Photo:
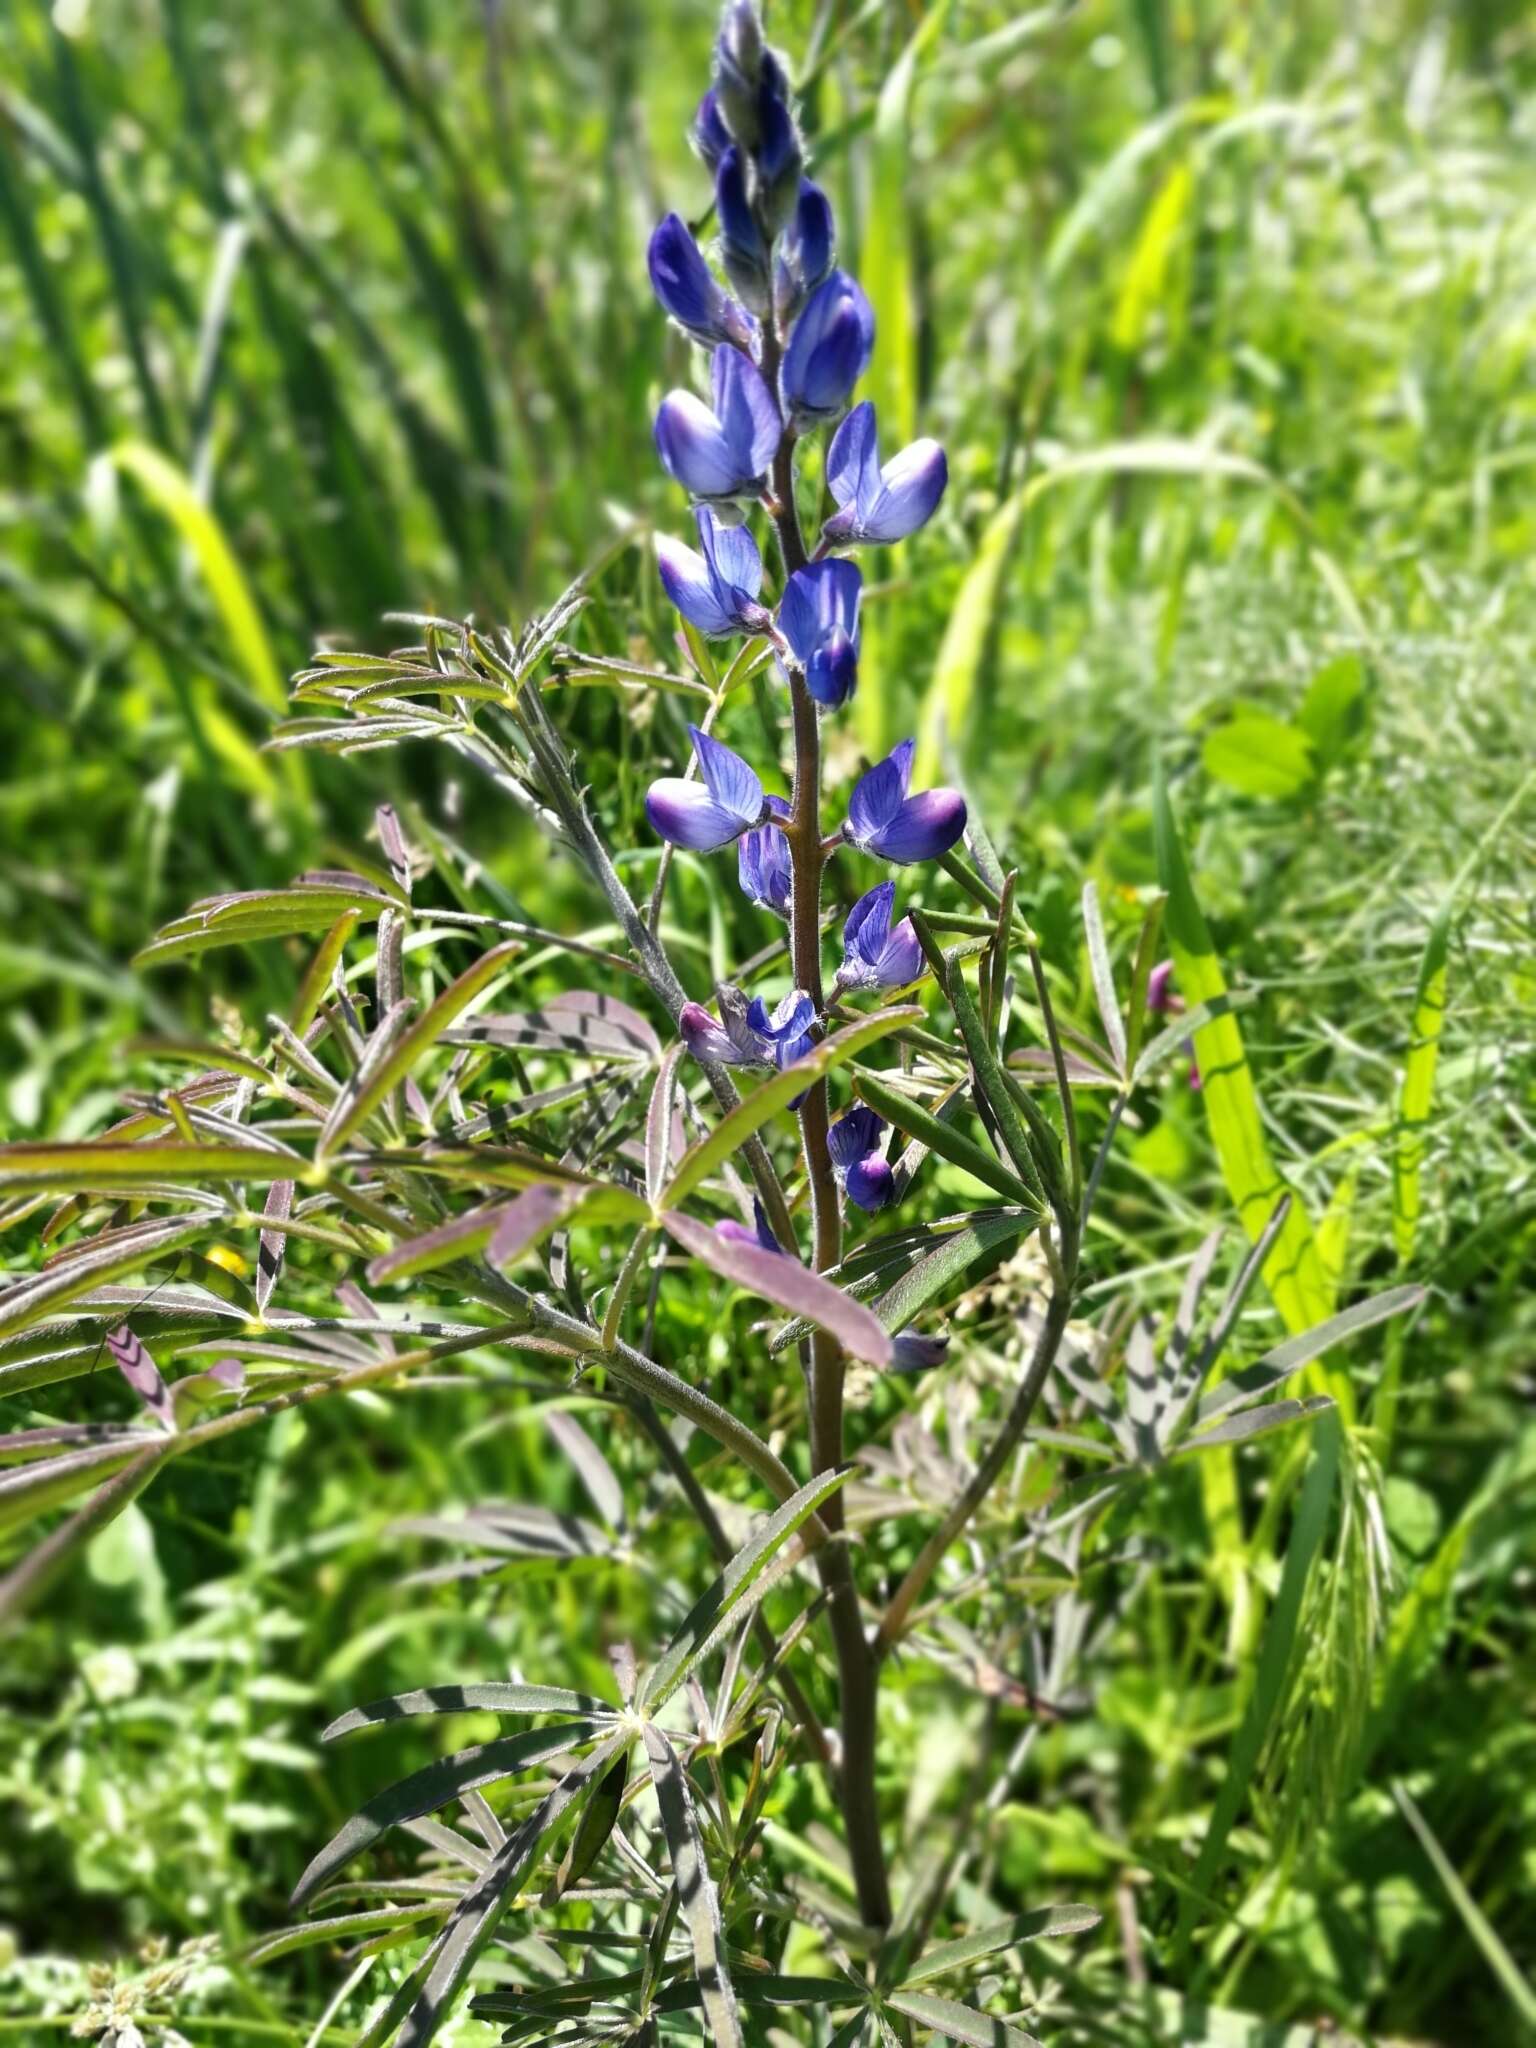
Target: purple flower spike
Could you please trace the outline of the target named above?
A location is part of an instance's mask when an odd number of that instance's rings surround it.
[[[743,1244],[787,1256],[774,1236],[760,1201],[754,1199],[755,1229],[750,1229],[734,1219],[722,1220],[714,1225],[715,1233],[728,1241]]]
[[[770,612],[756,601],[762,578],[762,561],[756,544],[747,528],[722,525],[710,508],[701,505],[697,511],[697,524],[703,550],[701,554],[665,536],[657,536],[656,549],[660,578],[674,606],[707,638],[722,638],[738,633],[765,633],[772,624]]]
[[[844,925],[844,959],[835,979],[837,989],[877,989],[901,986],[917,980],[923,972],[922,950],[910,918],[904,918],[892,929],[891,918],[895,895],[895,883],[888,881],[867,892],[852,909]]]
[[[810,996],[803,991],[793,990],[780,1000],[770,1014],[762,998],[755,998],[747,1005],[747,1024],[769,1050],[775,1065],[782,1069],[791,1065],[812,1047],[816,1012]]]
[[[951,788],[939,788],[913,796],[908,794],[916,742],[908,738],[864,775],[853,791],[842,836],[849,844],[897,864],[911,864],[943,855],[961,838],[966,822],[966,806],[960,794]]]
[[[781,422],[775,402],[755,365],[737,348],[722,343],[712,357],[712,408],[691,392],[675,390],[664,399],[655,418],[655,442],[665,469],[699,501],[722,503],[753,491],[771,462],[780,440]]]
[[[841,509],[823,528],[823,536],[830,544],[891,543],[904,539],[924,525],[936,507],[947,485],[947,459],[941,445],[930,439],[917,440],[881,468],[879,458],[875,408],[867,399],[850,412],[833,438],[827,457],[827,485]]]
[[[862,579],[856,564],[842,560],[825,560],[796,571],[786,581],[777,621],[795,662],[803,670],[811,695],[820,703],[834,708],[850,699],[856,686],[859,634],[859,609]]]
[[[856,281],[844,271],[834,270],[811,296],[792,331],[781,370],[780,391],[785,412],[802,431],[837,417],[871,358],[875,335],[875,319],[869,301]]]
[[[743,893],[752,901],[782,917],[788,917],[792,882],[792,867],[787,839],[778,826],[766,824],[744,834],[738,843],[738,875]],[[788,817],[790,804],[782,797],[768,796],[767,807],[775,817]]]
[[[830,1127],[828,1145],[836,1177],[851,1201],[871,1214],[886,1207],[895,1199],[894,1172],[879,1147],[886,1124],[868,1105],[858,1104]]]
[[[759,777],[742,758],[696,727],[689,727],[701,773],[701,782],[665,777],[652,784],[645,799],[646,814],[654,830],[670,843],[694,851],[711,851],[728,844],[761,821],[767,802]]]

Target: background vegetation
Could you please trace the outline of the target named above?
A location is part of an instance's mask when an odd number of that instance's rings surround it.
[[[1285,1544],[1262,1510],[1289,1449],[1242,1455],[1243,1521],[1190,1482],[1142,1542],[1137,1598],[1109,1618],[989,1831],[990,1880],[1021,1897],[1085,1897],[1107,1920],[1056,1967],[1089,2039],[1304,2043],[1323,2022],[1359,2038],[1462,2042],[1536,2037],[1536,1743],[1530,1610],[1533,1014],[1529,728],[1536,439],[1536,34],[1521,7],[1097,0],[1042,8],[780,0],[769,31],[798,52],[818,164],[883,322],[871,396],[949,445],[953,483],[939,518],[881,569],[849,752],[947,736],[1066,983],[1087,997],[1075,902],[1092,877],[1123,948],[1157,882],[1149,790],[1161,756],[1260,1087],[1270,1145],[1307,1198],[1342,1286],[1415,1277],[1432,1290],[1418,1324],[1348,1354],[1391,1572],[1373,1579],[1338,1531],[1302,1637],[1311,1654],[1249,1789],[1226,1924],[1178,1968],[1153,1937],[1216,1797],[1256,1666],[1240,1597],[1271,1598]],[[312,642],[387,647],[390,608],[519,620],[600,558],[599,630],[647,663],[671,657],[645,526],[677,515],[650,454],[650,412],[684,361],[645,290],[644,237],[667,204],[703,204],[683,135],[714,23],[703,0],[562,0],[560,5],[20,0],[0,17],[0,720],[0,1133],[88,1135],[108,1120],[144,1030],[211,1032],[287,1001],[296,969],[280,945],[136,975],[127,958],[194,896],[351,857],[386,796],[519,916],[586,931],[599,911],[519,819],[429,751],[293,763],[258,748]],[[397,1524],[487,1495],[585,1507],[540,1415],[489,1383],[318,1410],[174,1469],[7,1647],[0,1689],[0,2036],[57,2039],[99,1960],[131,1970],[146,1938],[244,1940],[272,1925],[315,1840],[373,1789],[375,1766],[315,1745],[331,1713],[454,1665],[600,1682],[608,1642],[651,1626],[665,1556],[400,1590],[429,1553]],[[1232,1216],[1196,1093],[1178,1072],[1138,1110],[1095,1220],[1106,1278],[1091,1305],[1168,1305],[1199,1235]],[[914,1840],[959,1806],[972,1747],[1001,1711],[969,1684],[902,1695],[887,1712],[890,1795]],[[306,2042],[339,1977],[334,1957],[212,1973],[177,2011],[190,2040]],[[678,748],[676,705],[582,690],[559,700],[605,818],[627,844],[651,761]],[[704,863],[679,863],[673,910],[705,984],[748,916]],[[974,1299],[952,1394],[983,1370],[1017,1303],[1005,1276]],[[772,1370],[732,1329],[700,1286],[694,1343],[711,1373]],[[781,1832],[833,1887],[814,1819],[783,1814]]]

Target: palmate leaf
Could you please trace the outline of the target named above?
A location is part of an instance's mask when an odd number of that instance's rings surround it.
[[[1231,1376],[1200,1400],[1194,1417],[1198,1427],[1278,1385],[1337,1344],[1358,1333],[1417,1307],[1424,1299],[1424,1289],[1415,1285],[1392,1288],[1358,1303],[1267,1352],[1252,1365]]]
[[[442,1033],[443,1043],[543,1050],[656,1063],[663,1052],[654,1028],[643,1015],[615,998],[579,990],[552,997],[536,1010],[512,1014],[484,1014]]]
[[[631,1738],[626,1730],[610,1737],[558,1782],[492,1858],[488,1866],[463,1895],[444,1926],[389,2003],[362,2035],[356,2048],[379,2048],[398,2033],[399,2048],[426,2048],[501,1919],[509,1897],[557,1824],[593,1792]]]
[[[644,1729],[644,1744],[674,1872],[681,1916],[688,1931],[706,2023],[715,2048],[740,2048],[743,2039],[734,1990],[726,1964],[718,1894],[707,1868],[700,1831],[683,1769],[665,1733],[649,1722]]]
[[[639,1689],[638,1706],[653,1717],[681,1685],[744,1606],[771,1562],[791,1537],[851,1475],[851,1466],[820,1474],[786,1500],[739,1551],[692,1610],[656,1664],[646,1674]]]
[[[312,1859],[292,1892],[291,1906],[300,1907],[326,1880],[395,1825],[429,1814],[466,1792],[530,1768],[589,1740],[597,1723],[581,1719],[480,1743],[439,1759],[370,1799]]]
[[[521,940],[509,940],[488,950],[444,990],[423,1014],[397,1039],[387,1056],[355,1094],[344,1115],[328,1127],[316,1152],[320,1158],[340,1150],[409,1074],[459,1015],[503,974],[526,949]]]
[[[16,1335],[56,1315],[62,1306],[92,1292],[108,1281],[186,1246],[217,1227],[218,1219],[207,1215],[149,1219],[121,1230],[111,1230],[67,1248],[38,1273],[21,1280],[0,1294],[0,1337]]]

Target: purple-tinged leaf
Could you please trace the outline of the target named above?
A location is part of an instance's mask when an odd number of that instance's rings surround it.
[[[681,1042],[668,1049],[659,1070],[647,1112],[644,1155],[646,1195],[652,1205],[656,1202],[665,1183],[672,1157],[680,1158],[686,1148],[686,1138],[680,1117],[675,1109],[677,1069],[687,1047]]]
[[[403,897],[409,902],[412,885],[412,868],[411,855],[393,805],[383,804],[376,809],[375,822],[380,844],[389,863],[394,880]]]
[[[107,1350],[130,1387],[163,1428],[174,1431],[176,1425],[175,1413],[165,1382],[145,1346],[128,1325],[124,1324],[106,1334],[104,1341]]]
[[[258,1313],[264,1315],[281,1270],[287,1235],[280,1229],[268,1227],[262,1230],[259,1242],[255,1294]],[[294,1180],[272,1182],[263,1211],[264,1217],[274,1223],[286,1222],[291,1212],[295,1189]]]
[[[207,1235],[215,1225],[215,1219],[204,1215],[148,1219],[120,1230],[109,1230],[60,1250],[40,1272],[25,1277],[0,1294],[0,1337],[12,1335],[56,1314],[61,1306],[99,1288],[103,1283]],[[0,1175],[5,1152],[17,1148],[0,1148]]]
[[[460,1259],[477,1257],[486,1249],[511,1203],[504,1201],[494,1201],[476,1207],[437,1226],[427,1232],[405,1240],[372,1260],[365,1271],[371,1284],[410,1277]]]
[[[587,1185],[562,1184],[531,1187],[507,1205],[498,1221],[490,1246],[489,1259],[494,1266],[503,1270],[554,1230],[586,1200],[590,1191]]]
[[[678,1211],[668,1209],[661,1218],[668,1233],[694,1257],[722,1277],[830,1332],[850,1355],[883,1370],[891,1365],[891,1338],[873,1314],[823,1277],[783,1254],[725,1235]]]
[[[176,1427],[181,1428],[203,1410],[219,1401],[236,1397],[244,1391],[246,1369],[237,1358],[224,1358],[206,1371],[180,1379],[171,1385],[170,1392]]]

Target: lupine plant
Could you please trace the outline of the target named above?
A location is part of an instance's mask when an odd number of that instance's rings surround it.
[[[693,136],[712,183],[720,276],[677,213],[651,237],[648,271],[662,308],[700,352],[700,381],[660,400],[655,450],[692,507],[696,543],[659,535],[655,560],[690,672],[661,675],[581,645],[584,584],[519,632],[420,617],[416,644],[382,655],[319,653],[272,744],[355,753],[414,739],[445,745],[529,817],[600,897],[609,929],[580,939],[484,908],[455,849],[379,810],[379,859],[197,904],[148,946],[147,965],[276,937],[316,941],[288,1011],[217,1043],[146,1046],[161,1076],[99,1140],[4,1149],[5,1221],[45,1215],[41,1266],[0,1297],[0,1393],[39,1390],[115,1366],[138,1418],[123,1424],[56,1421],[6,1437],[5,1527],[87,1495],[9,1574],[0,1604],[19,1611],[169,1462],[294,1407],[510,1351],[558,1387],[577,1379],[641,1445],[698,1539],[698,1574],[671,1633],[647,1652],[616,1644],[611,1692],[461,1670],[343,1714],[328,1738],[412,1717],[483,1711],[515,1724],[380,1791],[312,1858],[293,1895],[299,1918],[248,1957],[382,1941],[400,1965],[359,2038],[421,2047],[465,1995],[514,2042],[650,2044],[678,2032],[728,2044],[778,2033],[843,2048],[929,2036],[1012,2048],[1070,2014],[1066,1940],[1094,1926],[1091,1908],[1022,1898],[975,1863],[971,1823],[1017,1794],[1042,1717],[1063,1714],[1135,1512],[1171,1463],[1322,1412],[1327,1394],[1272,1395],[1341,1337],[1408,1305],[1409,1289],[1361,1305],[1221,1379],[1215,1371],[1286,1218],[1280,1197],[1210,1312],[1220,1235],[1198,1248],[1172,1327],[1081,1318],[1085,1235],[1110,1150],[1131,1099],[1211,1011],[1199,1005],[1147,1038],[1147,1017],[1170,1008],[1154,905],[1122,992],[1090,886],[1082,908],[1101,1036],[1061,1017],[1022,892],[956,788],[914,786],[914,741],[829,789],[822,734],[858,690],[863,547],[903,542],[931,519],[947,488],[944,450],[924,439],[883,459],[874,407],[854,397],[877,341],[868,298],[838,261],[832,207],[809,171],[785,62],[767,46],[753,0],[729,0]],[[686,758],[644,796],[657,879],[637,902],[607,844],[548,700],[577,680],[682,693],[696,710]],[[882,1682],[900,1662],[987,1700],[987,1723],[953,1827],[904,1841],[882,1752]],[[762,1305],[761,1346],[801,1391],[768,1421],[711,1391],[697,1356],[668,1354],[660,1305],[681,1271]],[[691,989],[662,934],[672,851],[733,862],[741,894],[781,934],[712,991]],[[586,1555],[590,1524],[491,1506],[446,1528],[478,1571],[524,1554]],[[769,1825],[811,1781],[810,1809],[837,1816],[849,1891],[809,1882]],[[1013,1343],[969,1360],[944,1317],[1009,1262]],[[772,745],[753,762],[713,732],[745,685],[785,722],[787,790]],[[568,1422],[561,1437],[607,1527],[625,1521],[624,1493],[600,1444]],[[434,1858],[416,1873],[348,1874],[390,1828],[412,1831]],[[468,967],[440,985],[422,962],[489,938]],[[968,1204],[936,1214],[938,1179]],[[486,1007],[522,977],[522,1006]]]

